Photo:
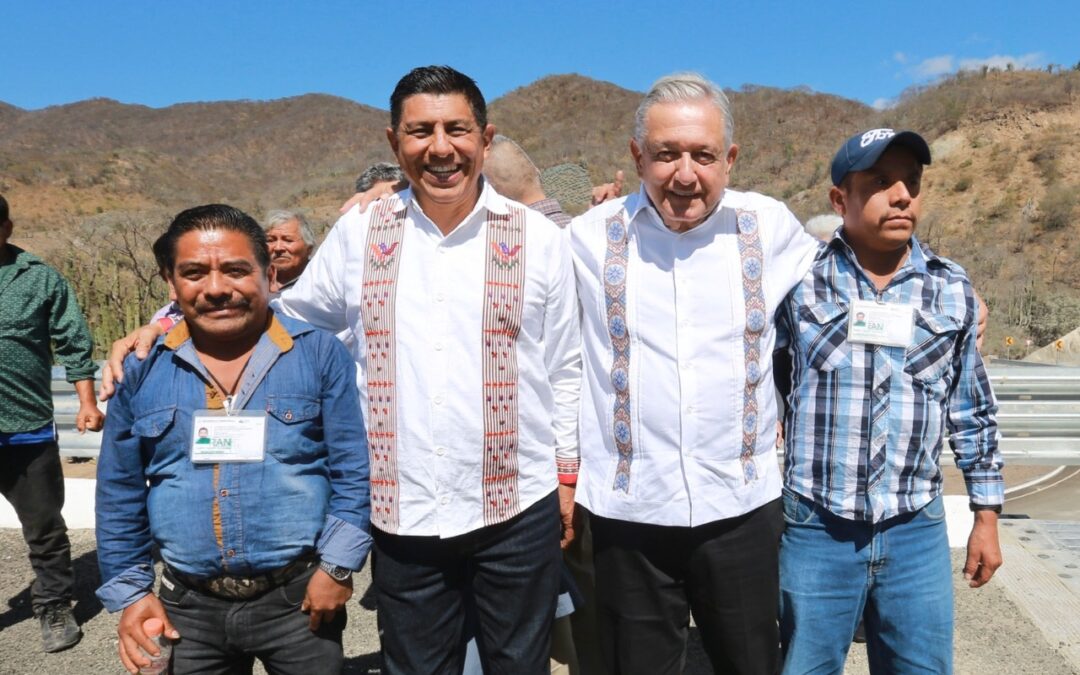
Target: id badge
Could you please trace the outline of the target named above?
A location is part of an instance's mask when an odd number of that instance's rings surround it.
[[[909,348],[913,340],[914,320],[913,306],[907,305],[882,303],[863,300],[854,300],[851,304],[848,319],[848,333],[847,338],[849,342]]]
[[[197,410],[194,414],[191,447],[191,458],[193,463],[250,462],[260,462],[264,460],[265,452],[265,437],[267,414],[263,411],[249,411],[243,410],[227,415],[215,410]]]

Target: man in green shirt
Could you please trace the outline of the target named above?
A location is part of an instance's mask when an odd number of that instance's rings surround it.
[[[64,498],[64,486],[51,397],[51,368],[53,356],[66,367],[68,381],[74,383],[80,404],[75,424],[80,432],[101,430],[104,417],[94,401],[94,374],[96,367],[91,359],[92,339],[71,287],[58,272],[33,255],[8,243],[13,229],[7,201],[0,194],[0,490],[20,519],[36,578],[31,588],[33,611],[40,621],[45,651],[53,653],[77,644],[82,634],[70,610],[74,579],[66,525],[61,514]]]

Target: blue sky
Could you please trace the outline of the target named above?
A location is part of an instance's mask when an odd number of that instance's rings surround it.
[[[860,2],[668,2],[634,3],[594,0],[515,2],[405,0],[397,3],[345,2],[102,0],[88,1],[0,0],[3,40],[0,44],[0,100],[29,110],[98,96],[159,107],[179,102],[239,99],[271,99],[314,92],[333,94],[383,108],[397,79],[414,66],[445,62],[474,77],[490,100],[548,74],[574,72],[642,91],[658,76],[677,70],[698,70],[726,88],[750,84],[786,87],[801,86],[881,105],[908,88],[962,68],[1013,63],[1018,67],[1072,66],[1080,60],[1080,2],[912,1],[886,4]]]

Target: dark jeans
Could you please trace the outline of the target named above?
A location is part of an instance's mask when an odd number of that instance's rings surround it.
[[[715,672],[772,675],[777,672],[779,663],[778,602],[778,545],[784,522],[779,498],[744,515],[691,528],[648,525],[591,516],[599,613],[601,650],[611,672],[617,675],[682,673],[691,611]]]
[[[509,521],[451,538],[400,536],[374,529],[373,573],[380,624],[385,674],[431,675],[460,673],[464,663],[466,606],[470,604],[476,611],[477,642],[486,674],[526,675],[547,673],[551,631],[559,585],[560,527],[557,495],[552,493]]]
[[[313,567],[291,581],[249,601],[233,601],[216,598],[186,587],[166,571],[158,594],[169,617],[182,637],[173,646],[172,672],[178,675],[197,674],[251,674],[256,656],[271,675],[339,674],[344,666],[342,636],[346,623],[345,611],[338,612],[332,622],[322,624],[316,633],[309,630],[309,617],[300,610],[309,580],[317,567]]]
[[[74,577],[66,525],[61,513],[64,501],[64,484],[58,445],[54,441],[46,443],[0,447],[0,491],[12,506],[21,522],[24,537],[29,549],[29,558],[36,577],[31,589],[32,605],[35,613],[48,604],[70,602],[73,593]]]

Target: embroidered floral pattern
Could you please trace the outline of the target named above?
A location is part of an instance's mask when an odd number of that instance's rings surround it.
[[[483,334],[484,460],[483,465],[484,523],[492,524],[505,521],[520,511],[518,488],[518,384],[517,341],[522,319],[525,276],[525,212],[521,209],[511,207],[509,215],[503,216],[489,212],[487,235],[489,246],[494,253],[489,257],[485,272],[485,301],[483,315]]]
[[[613,359],[610,377],[615,393],[613,416],[613,434],[618,457],[613,489],[629,493],[631,465],[633,457],[629,387],[630,342],[626,319],[626,272],[628,261],[628,233],[622,210],[607,221],[607,250],[604,263],[603,276],[607,322],[612,345]]]
[[[744,479],[747,484],[758,479],[759,474],[753,458],[758,435],[757,389],[761,379],[760,356],[761,338],[767,322],[766,307],[761,278],[763,255],[756,213],[752,211],[737,211],[738,247],[740,253],[745,310],[744,353],[746,376],[743,401],[741,461]]]

